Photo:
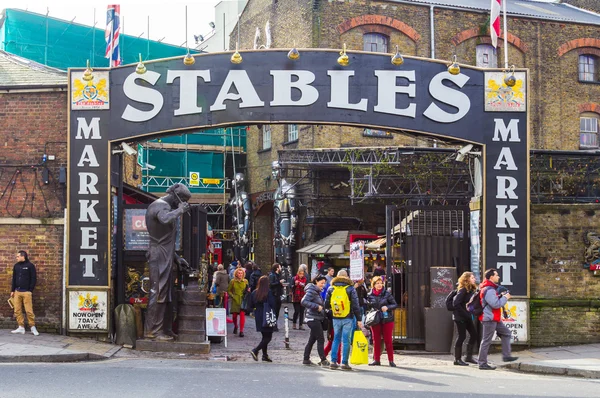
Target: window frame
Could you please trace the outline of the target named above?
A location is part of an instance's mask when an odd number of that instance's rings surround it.
[[[262,146],[261,150],[267,150],[271,149],[272,145],[272,130],[270,125],[263,125],[262,128]],[[268,135],[268,140],[267,138]],[[267,145],[268,142],[268,147]]]
[[[598,78],[598,64],[599,58],[593,54],[585,53],[583,54],[579,54],[578,59],[578,78],[579,82],[590,83],[599,83]],[[582,62],[582,60],[587,60],[592,62]],[[590,65],[592,70],[581,70],[584,69],[589,69]],[[589,75],[591,77],[588,79],[585,77]]]
[[[498,68],[498,51],[490,44],[485,43],[481,43],[476,45],[476,60],[475,65],[476,67],[485,68]],[[485,65],[480,65],[479,62],[479,58],[478,53],[479,49],[484,49],[482,48],[490,49],[492,50],[492,54],[494,57],[495,61],[495,65],[492,63],[488,62],[487,66]]]
[[[363,34],[363,51],[373,52],[380,53],[389,53],[390,37],[382,33],[376,32],[368,32]],[[367,38],[381,38],[382,40],[381,46],[385,46],[384,50],[373,51],[373,45],[379,48],[380,43],[377,41],[372,41],[366,42]],[[367,43],[369,43],[369,49],[366,48]]]
[[[582,114],[579,119],[580,121],[579,138],[579,149],[595,149],[600,147],[599,142],[599,138],[598,134],[599,126],[600,115],[595,116],[587,114]],[[585,123],[586,121],[590,121],[589,129],[586,128]],[[595,139],[595,143],[590,144],[586,144],[585,141],[594,141]],[[590,137],[590,140],[586,139],[582,140],[583,137]],[[592,120],[595,123],[591,123]]]
[[[287,138],[286,142],[293,142],[298,141],[299,132],[299,128],[298,124],[288,124],[287,127]]]

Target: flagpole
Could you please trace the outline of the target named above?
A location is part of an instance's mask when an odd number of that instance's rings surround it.
[[[508,69],[509,62],[508,61],[508,43],[507,38],[508,34],[507,27],[507,19],[506,6],[507,0],[502,0],[503,6],[503,11],[504,15],[503,19],[504,31],[504,51],[505,65],[505,69]]]

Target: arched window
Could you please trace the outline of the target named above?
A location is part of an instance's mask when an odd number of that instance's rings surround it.
[[[578,67],[579,75],[579,81],[594,82],[598,81],[598,77],[597,70],[598,66],[597,57],[593,55],[587,54],[583,54],[579,56],[579,63]]]
[[[492,45],[488,44],[481,44],[476,46],[476,66],[484,68],[497,68],[498,63],[497,58],[497,51]]]
[[[375,33],[368,33],[363,35],[363,50],[371,52],[377,52],[388,53],[388,48],[389,38],[383,34]]]
[[[585,112],[580,115],[580,149],[599,148],[598,139],[598,122],[600,115],[590,112]]]

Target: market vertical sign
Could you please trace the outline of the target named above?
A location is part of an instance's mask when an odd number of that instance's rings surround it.
[[[107,123],[109,118],[110,78],[108,71],[94,71],[92,75],[79,71],[70,71],[70,87],[69,176],[68,231],[69,235],[68,252],[68,286],[86,286],[109,287],[109,198],[109,149]]]

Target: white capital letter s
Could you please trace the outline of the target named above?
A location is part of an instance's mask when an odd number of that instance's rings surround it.
[[[125,80],[123,84],[123,92],[128,99],[142,103],[152,105],[153,109],[146,111],[140,110],[128,104],[125,109],[122,115],[122,119],[133,122],[142,122],[150,120],[160,112],[164,104],[164,99],[161,93],[153,88],[138,85],[134,82],[138,79],[144,80],[154,86],[161,75],[153,71],[147,71],[141,75],[134,72],[129,75]]]

